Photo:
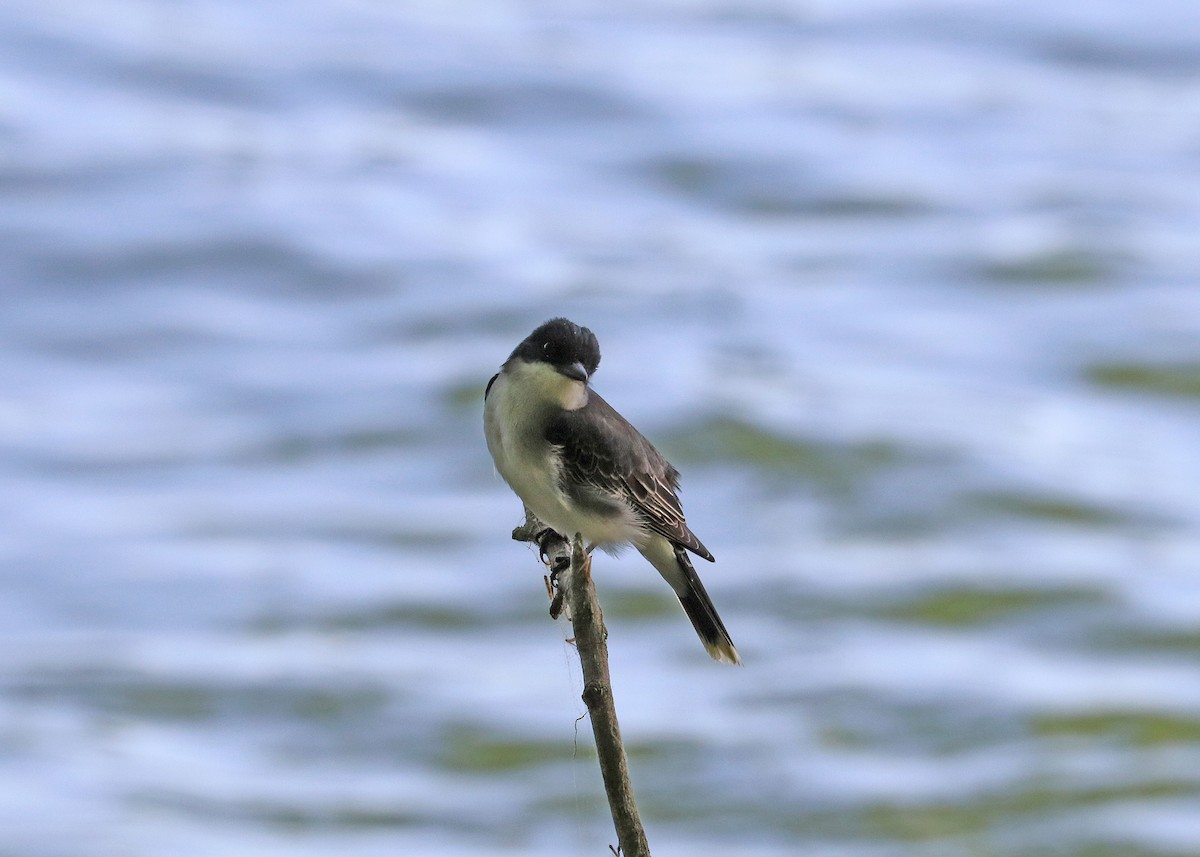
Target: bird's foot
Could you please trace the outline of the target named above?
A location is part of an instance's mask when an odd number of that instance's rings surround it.
[[[539,551],[539,557],[543,563],[549,564],[549,547],[555,539],[563,540],[563,537],[557,532],[550,528],[544,528],[537,532],[532,540],[538,545]],[[560,559],[555,565],[562,566],[569,564],[569,559],[565,562]]]

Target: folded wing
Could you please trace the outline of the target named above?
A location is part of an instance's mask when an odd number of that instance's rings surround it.
[[[710,561],[715,559],[687,526],[678,495],[678,471],[630,424],[598,394],[589,390],[589,402],[576,411],[564,411],[552,420],[546,431],[546,439],[561,450],[563,488],[583,503],[625,503],[634,511],[646,528]]]

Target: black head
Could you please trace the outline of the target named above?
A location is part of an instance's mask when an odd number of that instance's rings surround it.
[[[588,328],[579,326],[564,318],[555,318],[546,322],[533,331],[513,352],[509,359],[520,358],[529,362],[545,362],[567,377],[585,382],[596,370],[601,359],[597,337]]]

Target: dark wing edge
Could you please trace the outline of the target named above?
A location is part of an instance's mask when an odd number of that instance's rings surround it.
[[[493,385],[499,377],[499,372],[491,377],[486,386],[484,396],[485,402]]]
[[[680,501],[677,495],[679,473],[646,439],[598,394],[590,391],[589,403],[580,410],[562,412],[551,421],[546,432],[546,439],[561,448],[564,488],[569,490],[571,484],[589,485],[603,493],[620,497],[630,505],[649,529],[711,562],[715,559],[687,525]]]

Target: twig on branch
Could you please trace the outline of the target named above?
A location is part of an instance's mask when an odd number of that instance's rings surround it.
[[[561,535],[544,527],[528,510],[526,522],[513,532],[513,539],[535,542],[551,571],[546,583],[553,593],[551,615],[557,618],[556,603],[560,608],[564,595],[581,664],[584,683],[582,698],[588,709],[596,745],[599,764],[619,843],[617,851],[625,857],[649,857],[649,848],[636,805],[613,699],[609,672],[605,630],[601,611],[590,573],[590,557],[584,549],[582,537],[576,534],[573,544]]]

